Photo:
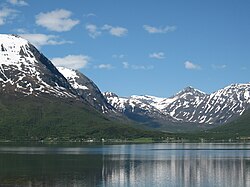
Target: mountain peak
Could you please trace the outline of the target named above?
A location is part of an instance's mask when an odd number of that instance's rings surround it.
[[[203,96],[207,95],[207,94],[199,90],[192,87],[193,86],[189,86],[185,88],[176,94],[175,93],[174,97],[178,96],[187,95],[185,94],[190,94],[199,96]]]
[[[103,94],[106,98],[113,97],[117,97],[118,99],[119,96],[112,92],[103,92]]]
[[[41,94],[51,94],[57,97],[76,97],[75,92],[67,81],[58,71],[50,61],[42,54],[31,44],[26,40],[16,35],[0,34],[0,82],[1,92],[6,92],[14,94],[34,95],[37,96]]]

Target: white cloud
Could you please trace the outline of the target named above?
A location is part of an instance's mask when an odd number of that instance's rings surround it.
[[[110,25],[105,24],[104,26],[100,27],[96,26],[98,25],[91,24],[87,24],[85,27],[85,28],[88,32],[89,36],[93,38],[94,39],[102,34],[102,32],[107,31],[110,35],[118,37],[122,37],[126,35],[128,32],[129,31],[125,28],[121,27],[114,27]]]
[[[99,36],[101,35],[101,31],[99,31],[98,27],[96,25],[92,24],[87,24],[85,27],[85,28],[88,32],[89,36],[94,39]]]
[[[129,67],[129,63],[127,62],[122,62],[123,66],[124,69],[128,69]]]
[[[198,70],[202,68],[200,66],[189,61],[186,61],[184,64],[186,69],[193,70]]]
[[[148,33],[153,34],[161,33],[162,34],[175,31],[176,30],[176,26],[172,26],[160,27],[159,28],[147,25],[143,25],[143,27]]]
[[[113,69],[114,67],[110,64],[100,64],[96,66],[95,67],[95,68],[102,69]]]
[[[102,28],[102,30],[106,30],[112,35],[117,37],[121,37],[125,36],[128,32],[129,31],[125,28],[121,27],[114,27],[110,25],[105,24]]]
[[[165,54],[162,52],[155,53],[157,52],[150,54],[149,55],[150,58],[160,59],[164,59],[165,58]]]
[[[1,9],[0,10],[0,26],[5,24],[7,21],[8,20],[15,18],[18,12],[17,10],[12,9],[5,7]]]
[[[122,59],[126,56],[123,54],[118,54],[120,55],[116,54],[114,54],[113,53],[112,58],[118,59]]]
[[[44,13],[43,12],[36,15],[36,24],[43,27],[47,28],[48,30],[55,31],[59,32],[68,31],[70,30],[80,22],[79,20],[74,20],[70,18],[72,14],[70,11],[62,9],[58,9],[50,12]]]
[[[69,44],[73,43],[72,41],[60,40],[58,39],[59,37],[55,35],[36,34],[18,34],[25,39],[27,39],[30,43],[34,45],[38,48],[42,47],[40,46],[49,45],[56,45]]]
[[[52,62],[55,66],[60,67],[60,66],[68,68],[75,69],[85,68],[88,64],[91,59],[89,56],[83,55],[69,55],[61,58],[60,57],[54,58],[51,59]]]
[[[222,65],[218,65],[212,64],[212,68],[215,69],[224,69],[228,66],[224,64]]]
[[[16,6],[28,6],[28,3],[24,0],[8,0],[9,3]]]

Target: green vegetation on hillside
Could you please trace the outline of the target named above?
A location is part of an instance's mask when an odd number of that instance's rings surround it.
[[[221,135],[227,137],[250,137],[250,110],[249,110],[244,113],[244,114],[234,121],[230,123],[224,125],[210,130],[211,133]]]
[[[52,97],[38,97],[28,96],[19,98],[15,96],[5,95],[1,95],[0,100],[0,140],[13,140],[17,141],[30,140],[38,141],[42,140],[55,141],[80,141],[92,139],[98,141],[102,139],[123,140],[136,140],[139,142],[147,142],[157,140],[192,140],[196,141],[201,139],[210,140],[247,139],[250,139],[250,111],[245,112],[242,116],[232,122],[213,129],[192,133],[177,133],[173,134],[149,130],[145,130],[143,125],[133,124],[127,121],[123,122],[109,119],[90,107],[85,103],[79,101],[69,100],[64,100]]]
[[[36,97],[28,96],[19,98],[3,95],[0,98],[0,140],[44,140],[48,139],[67,140],[100,139],[104,138],[113,139],[126,139],[148,137],[156,138],[160,137],[163,133],[142,130],[132,127],[132,125],[111,120],[103,116],[103,115],[91,108],[85,103],[55,98]]]
[[[185,139],[192,140],[202,140],[200,139],[209,140],[250,140],[250,110],[248,110],[241,116],[234,121],[214,128],[206,131],[193,133],[179,134],[179,136]]]

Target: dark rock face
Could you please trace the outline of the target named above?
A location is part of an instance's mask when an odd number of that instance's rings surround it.
[[[78,95],[87,100],[94,108],[103,113],[114,113],[115,111],[113,107],[108,103],[105,97],[104,97],[99,89],[93,81],[88,78],[80,72],[76,70],[66,68],[62,67],[58,67],[58,69],[66,78],[73,88],[77,91]]]

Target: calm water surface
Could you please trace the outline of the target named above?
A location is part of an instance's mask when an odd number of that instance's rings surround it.
[[[250,186],[250,144],[137,144],[133,145],[80,145],[72,147],[62,146],[47,146],[43,145],[35,146],[0,145],[0,186],[89,186],[112,186],[116,187],[121,186],[137,186],[135,187],[146,186],[150,187],[157,186],[170,186],[183,187],[188,186],[193,187],[198,186],[207,187],[211,186],[240,187]]]

